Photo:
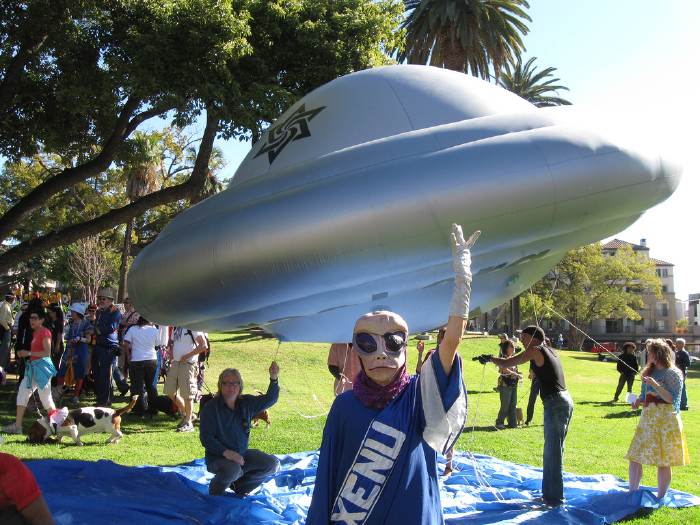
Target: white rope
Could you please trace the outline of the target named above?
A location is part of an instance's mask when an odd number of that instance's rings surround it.
[[[311,397],[323,411],[322,413],[309,415],[294,409],[292,412],[301,417],[305,419],[315,419],[327,416],[330,408],[325,408],[320,402],[316,394],[312,393]],[[277,356],[281,346],[281,340],[278,339],[278,344],[274,354],[273,361],[277,361]],[[293,396],[294,394],[288,387],[280,385],[280,390],[283,390]]]
[[[582,330],[564,316],[555,310],[551,307],[545,304],[545,307],[575,328],[578,332],[582,334],[587,338],[593,341],[595,345],[596,345],[612,356],[614,359],[621,363],[635,373],[635,375],[641,374],[641,370],[637,371],[613,353],[608,350],[600,343],[586,332]]]

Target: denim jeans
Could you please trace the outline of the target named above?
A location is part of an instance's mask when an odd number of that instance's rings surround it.
[[[243,466],[222,457],[211,459],[207,458],[206,462],[208,471],[216,475],[209,484],[209,495],[222,495],[229,486],[239,495],[245,495],[249,493],[255,488],[262,484],[265,479],[279,470],[280,462],[276,457],[254,449],[249,449],[242,455],[245,461]]]
[[[93,349],[92,356],[92,371],[95,384],[96,406],[108,407],[111,406],[112,396],[112,389],[111,385],[112,379],[112,370],[114,359],[112,348],[97,346]]]
[[[573,411],[573,400],[566,390],[543,398],[544,412],[544,438],[542,491],[545,502],[556,505],[564,502],[563,479],[563,457],[566,437]]]
[[[139,396],[134,413],[141,414],[147,413],[152,414],[157,414],[155,399],[158,394],[153,379],[155,377],[157,366],[157,360],[145,360],[143,361],[132,361],[130,365],[132,385],[131,386],[131,394]]]
[[[496,425],[502,425],[507,418],[509,428],[516,428],[517,426],[516,410],[517,398],[517,385],[511,386],[499,385],[500,407],[496,421]]]
[[[688,406],[687,400],[686,381],[687,378],[684,377],[681,394],[680,407],[683,410],[687,410]]]

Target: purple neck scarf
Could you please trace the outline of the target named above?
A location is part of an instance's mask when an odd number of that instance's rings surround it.
[[[406,371],[405,363],[399,370],[391,382],[385,386],[380,386],[368,377],[363,367],[353,384],[353,393],[361,402],[365,406],[369,408],[383,409],[406,388],[409,382],[410,378]]]

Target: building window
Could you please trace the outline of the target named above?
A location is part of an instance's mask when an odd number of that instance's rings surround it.
[[[656,310],[657,316],[663,317],[667,317],[669,315],[668,312],[668,303],[664,302],[658,302],[656,305]]]
[[[667,293],[668,291],[668,285],[662,285],[661,289],[662,293]]]
[[[622,333],[622,319],[606,319],[606,333],[610,334],[615,333]]]
[[[657,319],[656,324],[657,331],[665,331],[666,329],[666,324],[665,320],[658,320]]]
[[[657,276],[660,277],[668,277],[668,270],[667,268],[663,268],[661,269],[657,268],[656,271]]]

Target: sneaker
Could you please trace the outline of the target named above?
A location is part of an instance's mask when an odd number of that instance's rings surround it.
[[[495,426],[496,429],[498,430],[502,430],[506,429],[506,426],[504,424],[498,423]]]
[[[187,423],[181,426],[180,426],[175,430],[178,432],[192,432],[195,430],[194,427],[191,422],[187,422]]]
[[[15,424],[17,423],[12,423],[3,427],[2,430],[4,433],[16,435],[21,435],[22,433],[22,429]]]

